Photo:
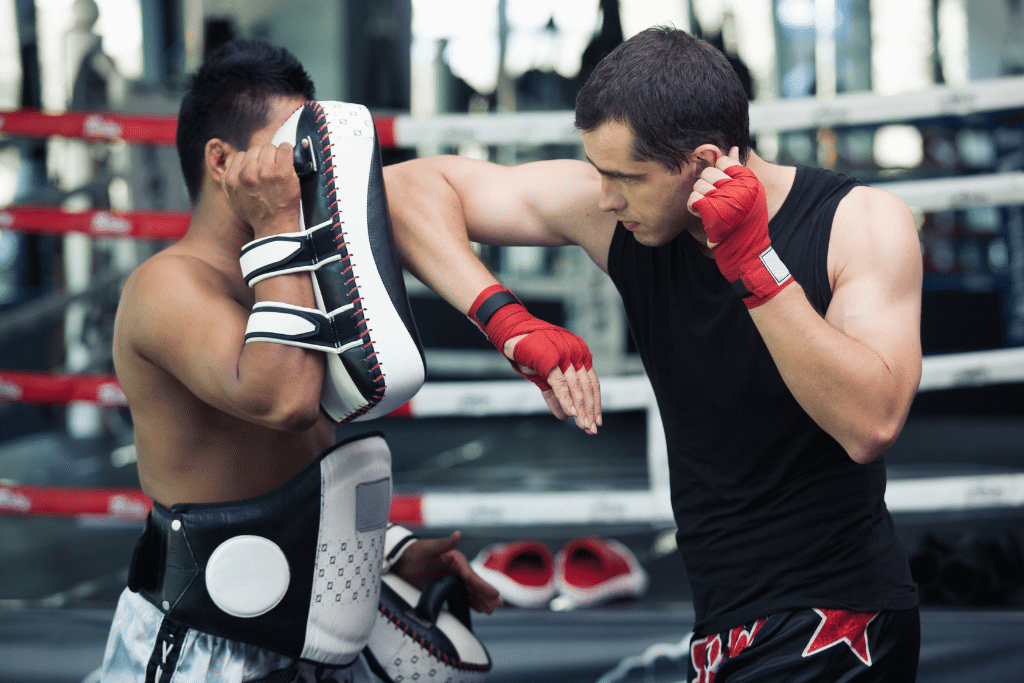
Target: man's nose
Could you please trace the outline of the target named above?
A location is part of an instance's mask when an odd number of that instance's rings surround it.
[[[606,180],[602,180],[602,184],[601,193],[598,206],[601,211],[606,212],[620,211],[625,208],[626,203],[624,197],[617,190],[614,185]]]

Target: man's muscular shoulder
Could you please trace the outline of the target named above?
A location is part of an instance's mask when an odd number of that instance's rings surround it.
[[[127,345],[135,352],[145,356],[145,349],[154,345],[167,343],[181,332],[182,325],[205,308],[231,302],[242,306],[252,304],[244,299],[251,294],[239,275],[237,280],[210,262],[172,246],[147,259],[129,277],[122,292],[115,325],[115,344]]]
[[[599,206],[601,191],[601,176],[592,165],[583,161],[563,159],[538,162],[518,167],[520,173],[528,177],[528,182],[534,190],[534,201],[542,213],[548,229],[559,236],[565,243],[581,246],[602,270],[607,270],[607,255],[617,220],[613,213],[602,211]]]
[[[920,259],[920,245],[916,221],[912,212],[903,200],[884,189],[867,186],[854,187],[839,203],[834,219],[829,246],[829,274],[833,289],[842,281],[845,275],[854,275],[864,270],[897,271]]]

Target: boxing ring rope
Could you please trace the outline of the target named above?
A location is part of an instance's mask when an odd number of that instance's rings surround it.
[[[663,525],[672,522],[666,492],[653,484],[651,489],[626,491],[518,492],[501,494],[443,493],[397,494],[392,501],[391,521],[413,526],[438,527],[562,525],[646,523]],[[410,418],[506,416],[544,414],[549,410],[532,384],[513,380],[482,382],[427,382],[414,398],[391,415]],[[921,512],[1024,506],[1024,473],[940,477],[890,481],[885,499],[892,512]],[[32,486],[0,483],[0,514],[41,515],[134,522],[143,518],[152,503],[139,489],[89,489]],[[110,409],[127,405],[115,377],[102,375],[50,375],[43,373],[0,371],[0,400],[57,405],[84,400]],[[927,391],[1024,381],[1024,348],[928,356],[924,358],[921,391]],[[652,470],[665,456],[659,416],[650,385],[643,375],[602,379],[602,401],[605,412],[643,410],[648,414],[648,460]]]
[[[752,132],[800,130],[824,127],[881,124],[949,116],[961,117],[980,113],[1024,107],[1024,75],[975,81],[958,87],[939,86],[912,93],[882,96],[869,93],[842,94],[830,99],[810,97],[754,102],[750,103],[750,125]],[[468,142],[495,145],[579,144],[580,135],[573,125],[573,111],[480,114],[453,114],[417,117],[406,115],[374,115],[380,144],[384,148],[407,148],[425,144],[452,145]],[[60,136],[99,142],[120,140],[132,144],[174,145],[176,121],[174,117],[144,116],[109,113],[51,113],[24,109],[0,112],[0,133],[12,136],[41,138]]]
[[[601,378],[605,411],[646,410],[648,440],[646,444],[651,488],[639,490],[487,494],[426,492],[392,498],[392,521],[422,527],[559,525],[613,523],[672,524],[664,465],[666,453],[657,410],[649,383],[643,376]],[[1024,76],[972,82],[962,87],[937,87],[916,93],[880,97],[867,93],[841,95],[831,99],[803,98],[751,103],[750,116],[752,132],[814,129],[820,127],[883,124],[1024,108]],[[530,113],[417,117],[402,115],[374,116],[382,148],[473,143],[495,145],[580,144],[571,111]],[[188,228],[189,213],[152,211],[73,211],[43,206],[11,206],[0,210],[0,230],[58,234],[81,233],[95,238],[178,239]],[[36,110],[0,111],[0,135],[40,138],[65,137],[100,143],[121,142],[137,145],[174,145],[176,118],[105,113],[48,113]],[[39,515],[135,524],[144,518],[152,502],[138,489],[100,489],[33,486],[0,481],[0,514]],[[885,501],[894,513],[1024,506],[1024,473],[890,480]],[[532,384],[517,380],[486,382],[427,382],[417,396],[391,415],[412,418],[546,414],[548,409]],[[1010,172],[879,184],[921,211],[1024,204],[1024,172]],[[111,409],[127,406],[116,377],[105,375],[31,373],[0,369],[0,401],[61,405],[83,402]],[[1024,382],[1024,347],[925,357],[920,391]]]
[[[51,207],[29,206],[11,206],[0,210],[0,229],[32,233],[66,234],[81,233],[97,238],[112,237],[128,237],[151,240],[175,240],[183,236],[188,228],[189,216],[188,212],[156,211],[134,211],[119,213],[100,210],[70,211]],[[995,174],[980,174],[946,178],[873,184],[899,196],[911,206],[922,211],[939,211],[984,206],[1010,205],[1024,203],[1024,172],[1008,172]]]
[[[190,216],[188,212],[158,211],[154,210],[121,212],[114,212],[103,210],[67,211],[58,208],[41,206],[12,206],[0,210],[0,229],[4,229],[28,233],[42,233],[59,234],[80,233],[95,237],[128,237],[151,240],[176,240],[183,236],[188,228]]]

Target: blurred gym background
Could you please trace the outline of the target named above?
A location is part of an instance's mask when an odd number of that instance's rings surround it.
[[[75,507],[81,493],[137,490],[131,417],[110,380],[112,323],[121,285],[132,268],[173,239],[162,233],[123,236],[140,216],[187,217],[188,202],[175,151],[165,141],[141,139],[125,123],[139,117],[172,123],[189,75],[211,51],[231,38],[261,38],[290,49],[313,75],[319,99],[360,102],[398,131],[382,151],[384,164],[420,156],[454,153],[508,163],[583,155],[572,131],[548,133],[551,122],[570,121],[575,94],[599,59],[623,40],[650,25],[670,23],[711,41],[729,57],[749,90],[757,151],[770,161],[828,167],[869,182],[908,190],[919,224],[925,267],[922,330],[927,376],[902,436],[887,456],[896,521],[907,547],[926,611],[921,680],[1020,680],[1024,651],[1024,354],[1024,100],[1024,0],[77,0],[0,0],[0,680],[82,680],[96,665],[139,526],[139,498],[122,498],[129,514]],[[475,327],[412,278],[406,280],[428,358],[428,388],[417,409],[364,427],[384,429],[395,456],[395,492],[421,505],[409,521],[431,536],[462,528],[468,556],[496,539],[537,538],[554,549],[577,535],[613,536],[632,548],[653,579],[644,600],[581,614],[512,611],[476,622],[496,661],[493,680],[594,680],[618,664],[622,680],[659,680],[657,643],[678,643],[692,619],[683,567],[673,551],[671,522],[659,500],[665,484],[658,425],[613,285],[578,250],[480,247],[480,256],[535,314],[583,335],[613,393],[602,434],[594,439],[508,397],[520,381]],[[529,496],[573,502],[551,512],[523,513]],[[523,123],[489,134],[485,122],[497,119]],[[793,112],[794,124],[771,125],[771,112]],[[50,378],[65,382],[54,394],[39,393]],[[87,228],[67,227],[84,216]]]

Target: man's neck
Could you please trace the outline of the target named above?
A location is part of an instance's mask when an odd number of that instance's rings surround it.
[[[773,217],[781,207],[789,193],[794,181],[796,168],[792,166],[782,166],[764,160],[751,151],[746,165],[758,178],[765,189],[767,206],[769,218]]]
[[[236,259],[243,246],[254,239],[252,234],[230,208],[228,204],[219,197],[212,197],[207,193],[203,194],[193,207],[188,236],[192,240],[204,242],[205,247]]]

